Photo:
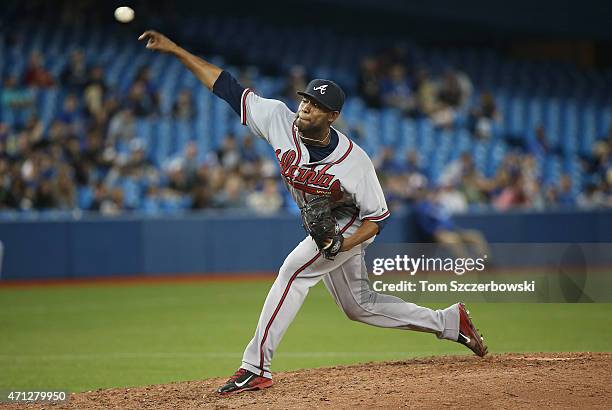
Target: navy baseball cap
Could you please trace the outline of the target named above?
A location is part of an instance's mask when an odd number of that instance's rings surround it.
[[[345,100],[345,94],[338,84],[330,80],[320,79],[314,79],[309,83],[304,91],[296,93],[302,96],[306,96],[311,98],[324,107],[332,111],[341,111]]]

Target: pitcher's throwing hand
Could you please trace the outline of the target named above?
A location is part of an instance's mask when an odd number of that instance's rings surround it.
[[[178,48],[176,44],[164,35],[153,30],[148,30],[142,34],[139,38],[140,41],[147,40],[146,48],[153,50],[162,52],[171,53]]]

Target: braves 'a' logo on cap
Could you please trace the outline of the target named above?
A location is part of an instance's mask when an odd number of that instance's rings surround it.
[[[328,84],[326,84],[316,87],[314,87],[313,90],[316,91],[318,90],[320,93],[321,94],[325,94],[326,89],[328,86]]]

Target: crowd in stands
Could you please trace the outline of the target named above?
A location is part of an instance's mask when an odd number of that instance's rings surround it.
[[[449,213],[462,213],[475,209],[493,208],[500,211],[512,209],[531,209],[540,210],[558,208],[571,208],[592,209],[612,207],[612,201],[609,187],[612,176],[612,168],[609,153],[612,147],[612,138],[601,144],[599,149],[606,152],[607,159],[603,160],[603,153],[594,164],[597,168],[584,190],[577,195],[573,193],[571,180],[568,175],[563,175],[556,185],[543,186],[540,182],[534,155],[514,152],[507,155],[493,178],[486,178],[476,170],[471,154],[463,153],[459,159],[450,163],[446,166],[438,184],[429,184],[424,172],[418,166],[418,154],[413,151],[409,153],[403,165],[385,162],[385,157],[389,156],[389,150],[383,150],[376,163],[384,170],[386,193],[392,207],[398,207],[408,203],[418,202],[422,197],[423,190],[435,193],[432,198],[443,206]]]
[[[478,172],[470,152],[463,152],[460,158],[447,164],[437,181],[430,181],[419,164],[419,153],[415,150],[408,151],[405,157],[398,160],[393,147],[382,147],[373,161],[384,181],[386,195],[393,208],[415,203],[421,200],[425,192],[434,194],[428,196],[429,200],[437,202],[450,213],[462,213],[472,209],[493,208],[500,211],[512,209],[549,209],[557,207],[591,209],[612,207],[612,123],[608,132],[595,143],[592,154],[582,157],[581,164],[589,178],[577,195],[569,175],[564,175],[554,184],[546,186],[542,184],[538,163],[546,154],[558,154],[561,149],[550,144],[543,126],[539,124],[528,139],[507,154],[493,176],[488,178]],[[358,91],[365,103],[372,108],[395,107],[409,117],[428,117],[437,127],[450,128],[461,126],[469,128],[473,139],[491,139],[494,122],[500,123],[503,115],[497,107],[493,95],[485,91],[479,95],[475,107],[468,104],[473,88],[469,77],[460,71],[449,68],[438,78],[432,77],[425,66],[413,64],[408,57],[394,48],[380,55],[363,59],[359,76]],[[456,120],[460,113],[468,120],[461,123]]]
[[[403,48],[391,48],[377,57],[367,57],[363,59],[358,81],[358,93],[371,108],[390,107],[397,108],[406,114],[415,117],[425,116],[430,118],[436,126],[449,127],[453,125],[456,111],[464,110],[473,90],[472,82],[466,74],[460,71],[448,68],[440,78],[433,78],[426,66],[413,63]],[[483,106],[474,110],[474,117],[496,119],[494,102],[483,94]]]
[[[0,121],[0,209],[29,210],[90,210],[113,216],[129,210],[159,213],[190,209],[220,208],[249,209],[263,213],[277,212],[285,202],[276,177],[275,165],[262,159],[254,150],[252,136],[247,136],[240,143],[229,134],[218,149],[206,154],[206,161],[198,161],[198,149],[195,143],[188,143],[184,151],[158,168],[147,158],[143,139],[138,138],[135,125],[138,118],[159,116],[159,95],[146,67],[140,70],[126,92],[110,88],[104,81],[104,67],[86,65],[82,51],[75,51],[59,77],[55,78],[45,69],[43,55],[34,53],[26,70],[20,78],[13,76],[6,79],[2,91],[2,110],[11,110],[17,120],[11,126]],[[34,96],[36,88],[60,87],[66,91],[61,110],[46,130],[39,117]],[[171,115],[178,120],[194,119],[195,111],[191,90],[182,90],[175,100]]]
[[[292,206],[277,174],[276,164],[260,156],[254,148],[252,135],[240,139],[228,134],[217,149],[200,156],[196,143],[189,143],[181,154],[156,167],[147,155],[143,140],[137,137],[136,119],[161,117],[160,95],[147,67],[142,67],[126,90],[116,89],[105,82],[104,66],[88,65],[83,53],[78,50],[73,52],[60,75],[55,78],[45,67],[44,55],[32,53],[28,66],[21,76],[9,76],[4,80],[1,103],[3,112],[10,110],[16,120],[9,124],[0,121],[0,210],[90,210],[113,216],[132,209],[154,214],[191,209],[250,209],[264,214]],[[425,187],[449,212],[460,213],[470,209],[492,207],[501,211],[516,208],[543,209],[562,206],[590,209],[612,206],[612,129],[594,145],[592,155],[582,161],[590,179],[576,196],[569,177],[563,175],[556,185],[542,187],[536,166],[538,159],[555,148],[548,144],[545,130],[538,128],[527,144],[508,154],[492,178],[479,173],[470,154],[465,151],[458,160],[447,164],[437,182],[429,180],[419,163],[419,152],[411,150],[398,162],[392,147],[381,147],[374,160],[390,203],[395,208],[418,200]],[[493,123],[502,117],[491,94],[483,92],[473,108],[468,103],[473,89],[469,77],[460,71],[449,69],[435,79],[424,66],[414,66],[395,52],[364,59],[359,76],[357,93],[372,108],[393,107],[410,117],[427,117],[438,127],[453,128],[457,112],[467,113],[467,126],[475,139],[489,139]],[[42,126],[34,90],[56,86],[65,91],[61,110],[48,127]],[[184,89],[177,95],[170,115],[177,120],[193,120],[196,114],[191,90]],[[308,79],[305,70],[295,66],[287,75],[286,85],[277,95],[291,104],[297,90],[303,89]],[[351,129],[350,124],[341,124],[341,128]]]

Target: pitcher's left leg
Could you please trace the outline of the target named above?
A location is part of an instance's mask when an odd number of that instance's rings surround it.
[[[367,270],[362,253],[355,255],[324,277],[325,284],[337,303],[350,319],[381,327],[407,329],[435,333],[438,337],[457,341],[459,333],[459,303],[442,310],[434,310],[407,302],[395,296],[378,293],[371,289],[367,274]]]

